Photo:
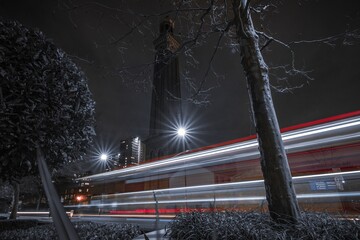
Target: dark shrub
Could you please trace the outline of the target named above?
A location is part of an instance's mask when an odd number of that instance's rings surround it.
[[[105,224],[89,222],[77,222],[73,223],[76,230],[81,240],[100,240],[104,239],[115,240],[130,240],[141,234],[140,227],[128,224],[119,224],[111,223]],[[22,228],[14,229],[13,227],[12,230],[8,229],[6,231],[0,232],[0,240],[16,240],[20,239],[35,240],[53,240],[58,239],[57,234],[55,228],[53,224],[47,224],[40,226],[34,226],[26,229]]]
[[[40,223],[36,220],[3,220],[1,221],[0,222],[0,232],[5,231],[5,230],[10,231],[16,229],[27,229],[38,225]]]
[[[192,213],[186,213],[178,215],[175,220],[169,225],[170,229],[168,229],[167,234],[171,239],[209,239],[226,240],[237,239],[248,240],[263,240],[261,239],[282,240],[288,239],[315,240],[321,239],[328,240],[356,240],[360,239],[360,223],[350,220],[342,220],[334,218],[326,214],[307,213],[303,213],[301,221],[296,225],[275,223],[268,214],[260,213],[228,212],[220,212],[206,213],[194,212]]]

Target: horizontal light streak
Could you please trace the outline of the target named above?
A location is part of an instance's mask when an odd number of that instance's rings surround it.
[[[80,180],[92,180],[110,177],[114,177],[119,175],[134,174],[144,171],[149,171],[154,168],[158,168],[168,166],[168,165],[173,166],[178,164],[182,164],[186,165],[187,162],[193,162],[197,159],[205,158],[205,159],[220,155],[225,155],[240,151],[244,151],[246,156],[246,150],[253,150],[249,155],[259,154],[257,149],[258,145],[256,139],[244,142],[236,143],[231,145],[225,146],[181,156],[177,156],[172,158],[151,163],[144,164],[124,169],[115,170],[110,172],[103,173],[80,178]],[[348,119],[333,123],[316,126],[282,134],[282,137],[285,143],[290,140],[299,139],[303,137],[308,137],[311,135],[315,135],[348,128],[360,126],[360,117],[355,117],[357,118]],[[309,144],[315,144],[309,138]],[[359,129],[354,129],[353,132],[359,132]],[[325,143],[320,140],[319,139],[317,143]],[[360,137],[360,134],[352,136],[355,137]],[[291,145],[285,148],[289,149]],[[302,144],[307,145],[302,142]]]
[[[107,217],[114,218],[112,217],[127,218],[135,218],[134,220],[138,221],[137,217],[138,218],[154,218],[154,222],[157,215],[143,214],[105,214],[97,215],[99,214],[74,214],[74,216],[79,217],[97,217],[95,218],[103,217]],[[159,218],[173,218],[176,216],[174,215],[159,215]],[[129,220],[133,220],[131,219],[126,219]],[[161,219],[158,220],[162,221]]]
[[[156,203],[152,200],[153,194],[157,194],[158,199],[164,197],[172,198],[172,200],[158,201],[158,204],[167,204],[207,202],[216,202],[216,203],[236,201],[264,201],[266,196],[227,197],[219,198],[208,198],[209,194],[221,194],[234,193],[235,187],[242,191],[246,188],[264,188],[262,179],[253,181],[248,181],[218,184],[213,184],[185,187],[143,191],[127,193],[110,194],[94,196],[92,200],[105,201],[129,201],[129,198],[140,199],[150,199],[150,201],[104,203],[85,205],[74,205],[66,207],[89,207],[93,206],[102,207],[114,207],[128,205],[151,205]],[[194,166],[195,162],[202,166],[208,164],[219,164],[232,158],[248,160],[250,156],[258,155],[257,144],[257,140],[252,140],[208,150],[175,157],[172,158],[125,169],[118,170],[86,177],[81,179],[92,179],[121,177],[124,178],[133,174],[151,174],[153,168],[159,168],[158,172],[163,171],[176,170],[177,165],[181,168],[188,166]],[[304,151],[318,146],[322,147],[337,143],[341,143],[345,144],[360,138],[360,118],[358,117],[333,123],[321,125],[285,133],[282,136],[285,143],[290,142],[286,146],[287,151],[294,152],[301,147]],[[360,171],[353,171],[349,172],[340,172],[301,176],[292,177],[295,184],[307,183],[306,180],[314,180],[323,181],[321,179],[338,176],[359,176]],[[301,199],[342,197],[360,197],[360,192],[315,192],[317,193],[298,194],[296,198]],[[195,197],[195,194],[204,194],[206,198],[187,199],[183,199],[189,196]],[[183,198],[174,198],[177,195],[183,196]]]
[[[248,148],[254,147],[258,145],[257,142],[253,141],[253,143],[241,143],[240,146],[233,146],[221,147],[221,149],[215,149],[204,151],[205,152],[194,153],[190,155],[184,156],[179,156],[177,157],[159,161],[154,163],[150,163],[124,169],[116,170],[109,172],[93,175],[82,178],[79,178],[79,180],[85,180],[103,177],[112,175],[125,174],[129,172],[137,172],[137,171],[145,169],[146,170],[150,170],[151,168],[165,166],[170,164],[171,165],[178,163],[180,163],[184,164],[184,161],[188,161],[192,160],[196,158],[207,157],[214,155],[220,154],[243,149]]]
[[[49,215],[49,212],[19,212],[18,210],[17,214],[24,215],[29,215],[33,214],[40,215]]]
[[[360,121],[357,119],[349,119],[351,120],[342,121],[341,124],[337,123],[328,124],[325,126],[321,126],[312,128],[311,130],[307,129],[297,132],[293,134],[283,134],[283,136],[282,138],[284,141],[292,139],[322,133],[337,130],[345,128],[347,128],[360,125]]]
[[[266,200],[265,196],[250,196],[246,197],[232,197],[210,198],[186,199],[178,199],[174,200],[158,201],[158,204],[174,204],[181,203],[179,204],[196,203],[215,203],[217,204],[227,202],[235,202],[258,201],[262,201]],[[325,198],[344,197],[360,197],[360,191],[355,192],[338,192],[324,193],[298,194],[296,199],[308,199],[312,198],[317,199]],[[100,208],[107,207],[113,207],[113,208],[121,206],[136,205],[154,205],[157,203],[154,201],[148,201],[146,202],[129,202],[102,204],[73,205],[65,206],[68,208],[77,208],[96,207]]]
[[[231,191],[233,194],[233,189],[228,187],[239,187],[243,185],[255,185],[263,182],[263,180],[256,180],[254,181],[250,181],[233,183],[219,184],[185,187],[150,191],[152,190],[138,192],[126,193],[111,194],[95,196],[92,200],[102,201],[100,200],[108,201],[107,197],[113,200],[122,200],[118,197],[125,197],[131,195],[141,198],[141,195],[146,195],[143,197],[152,198],[153,193],[160,193],[160,196],[165,196],[171,197],[171,192],[184,192],[184,196],[189,193],[205,194],[201,191],[213,191],[213,195],[219,191]],[[178,200],[158,201],[159,204],[163,204],[189,202],[209,202],[233,201],[244,201],[265,200],[265,196],[251,196],[249,197],[219,198],[193,199],[184,199],[185,197]],[[349,197],[360,196],[360,192],[335,192],[333,193],[300,194],[296,195],[298,199],[307,198],[339,197]],[[143,201],[139,202],[118,202],[94,204],[82,205],[72,205],[66,206],[67,208],[76,207],[74,208],[85,207],[90,207],[94,206],[99,207],[105,207],[109,206],[112,207],[128,205],[148,205],[155,204],[155,201]],[[293,177],[294,180],[299,179],[310,179],[317,178],[320,180],[325,177],[342,176],[359,175],[360,171],[353,171],[349,172],[340,172],[303,176]],[[198,192],[193,192],[193,190],[198,190]]]
[[[355,175],[360,174],[360,170],[356,171],[342,172],[329,173],[313,175],[309,175],[299,176],[293,177],[294,180],[299,179],[316,178],[330,177],[335,176],[341,175],[344,176],[351,175]]]
[[[212,190],[216,190],[218,187],[222,190],[232,187],[240,187],[244,185],[249,185],[249,187],[256,185],[264,184],[264,180],[254,180],[250,181],[237,182],[218,184],[214,184],[195,186],[184,187],[153,190],[142,191],[126,193],[107,194],[101,195],[93,196],[93,200],[100,200],[104,198],[114,197],[118,197],[132,195],[137,195],[137,196],[141,195],[154,194],[152,193],[158,194],[156,193],[163,194],[168,192],[179,191],[192,191],[196,190],[201,191]],[[326,177],[339,176],[358,175],[358,173],[360,178],[360,171],[338,172],[334,173],[330,173],[311,175],[299,176],[293,177],[293,180],[300,180],[310,178],[308,179],[317,178],[322,178]]]
[[[183,187],[152,190],[143,191],[126,193],[106,194],[102,195],[98,195],[93,197],[94,200],[101,199],[104,197],[114,197],[130,195],[140,195],[145,194],[160,193],[176,191],[186,191],[199,190],[220,188],[232,186],[251,185],[255,184],[262,183],[265,181],[263,180],[252,180],[254,181],[235,182],[231,183],[217,184],[204,185],[196,186]]]
[[[27,211],[25,212],[21,211],[19,212],[18,210],[17,214],[22,215],[49,215],[49,212],[41,212]],[[70,214],[72,212],[66,212],[66,214]]]
[[[297,198],[300,199],[319,198],[323,198],[338,197],[358,197],[360,196],[360,192],[358,191],[354,192],[338,192],[324,193],[306,194],[301,194],[297,195]]]

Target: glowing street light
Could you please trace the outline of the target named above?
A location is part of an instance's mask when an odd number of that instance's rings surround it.
[[[108,155],[103,153],[104,154],[101,154],[100,158],[102,161],[106,161],[108,159]]]
[[[184,152],[186,150],[185,143],[187,134],[187,130],[183,127],[179,127],[177,130],[177,136],[182,139],[180,140],[182,143],[182,151]]]
[[[187,133],[186,129],[182,127],[180,127],[177,131],[178,136],[183,137],[185,137]]]

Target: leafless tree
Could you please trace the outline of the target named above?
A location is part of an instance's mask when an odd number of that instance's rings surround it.
[[[181,54],[186,57],[186,65],[182,72],[184,79],[191,94],[186,100],[203,104],[208,102],[209,92],[214,86],[214,82],[208,83],[211,79],[218,81],[222,77],[214,68],[214,60],[218,52],[225,47],[230,48],[232,52],[239,54],[246,80],[251,107],[251,114],[258,138],[262,169],[265,181],[266,195],[271,216],[275,221],[284,221],[297,222],[300,217],[300,213],[293,185],[292,178],[282,140],[271,94],[271,88],[280,91],[289,91],[302,86],[302,84],[291,87],[287,86],[283,87],[270,84],[269,75],[285,82],[292,77],[301,77],[305,82],[312,79],[311,74],[297,65],[294,47],[299,44],[320,43],[331,45],[338,41],[348,42],[359,39],[359,29],[355,29],[329,37],[320,39],[285,42],[272,36],[266,29],[256,30],[253,23],[252,14],[256,14],[257,18],[262,18],[267,14],[275,9],[277,4],[282,2],[267,0],[262,1],[240,0],[175,0],[168,3],[162,2],[167,9],[158,13],[146,12],[138,6],[131,7],[127,1],[123,1],[115,6],[106,5],[99,2],[78,3],[62,1],[61,7],[66,11],[76,27],[76,12],[80,9],[96,7],[101,14],[97,21],[101,22],[106,13],[111,13],[114,20],[123,26],[123,32],[106,43],[96,45],[101,47],[113,45],[121,54],[129,47],[132,37],[140,39],[148,37],[154,40],[156,33],[155,27],[160,19],[169,15],[175,20],[177,27],[177,32],[181,32],[181,45],[174,55]],[[151,82],[151,70],[154,62],[150,60],[142,64],[134,65],[130,64],[119,69],[116,73],[125,83],[146,83]],[[287,63],[268,67],[263,58],[263,53],[272,45],[276,45],[286,50],[289,57]],[[190,73],[189,67],[195,67],[204,66],[196,56],[196,51],[202,47],[207,48],[209,58],[206,62],[203,76],[196,81]],[[143,44],[143,48],[151,48],[147,44]],[[208,47],[210,41],[213,45]],[[124,58],[124,64],[128,63]]]

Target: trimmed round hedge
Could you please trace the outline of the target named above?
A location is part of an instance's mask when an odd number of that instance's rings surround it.
[[[0,148],[0,174],[3,179],[17,178],[28,174],[32,171],[36,171],[36,145],[41,147],[49,165],[54,166],[60,163],[72,161],[81,157],[89,146],[94,135],[94,114],[95,104],[84,75],[65,53],[46,38],[42,32],[28,28],[15,21],[0,21],[0,137],[1,141]]]

